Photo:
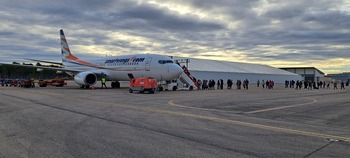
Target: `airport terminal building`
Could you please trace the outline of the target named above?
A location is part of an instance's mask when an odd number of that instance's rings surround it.
[[[234,62],[223,61],[209,60],[193,58],[186,59],[177,57],[173,57],[175,62],[179,62],[181,66],[185,65],[188,69],[192,76],[200,80],[210,80],[212,79],[216,81],[222,78],[226,84],[227,79],[230,79],[234,81],[240,80],[242,81],[248,79],[250,83],[256,83],[259,79],[260,83],[263,79],[266,83],[267,80],[271,80],[277,83],[283,83],[287,80],[292,80],[296,81],[299,80],[303,80],[302,76],[298,74],[293,73],[273,67],[272,66],[257,64],[253,64]]]
[[[288,67],[284,68],[280,68],[280,69],[284,70],[301,75],[303,78],[303,80],[310,81],[318,82],[322,80],[323,77],[324,79],[325,74],[321,71],[318,69],[314,67]]]
[[[350,72],[343,72],[345,73],[333,74],[327,74],[326,77],[328,77],[334,80],[339,81],[343,81],[345,82],[350,81]]]

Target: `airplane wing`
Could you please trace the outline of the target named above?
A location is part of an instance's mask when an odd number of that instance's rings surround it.
[[[63,64],[59,62],[55,62],[42,60],[33,59],[27,58],[23,58],[26,60],[40,62],[54,64],[59,65],[63,65]]]
[[[81,71],[73,69],[69,69],[61,67],[54,67],[42,66],[26,65],[16,64],[12,64],[0,63],[0,67],[1,65],[5,65],[14,66],[21,67],[36,68],[50,70],[62,71],[71,72],[81,72]]]

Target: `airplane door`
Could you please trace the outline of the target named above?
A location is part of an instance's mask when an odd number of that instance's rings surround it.
[[[133,79],[134,78],[133,74],[129,73],[127,74],[130,79]]]
[[[149,56],[146,60],[145,65],[145,69],[146,71],[150,71],[151,62],[152,58],[150,57]]]

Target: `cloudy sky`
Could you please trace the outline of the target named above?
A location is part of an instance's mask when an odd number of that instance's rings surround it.
[[[9,62],[21,60],[25,57],[57,61],[61,60],[60,51],[59,30],[64,29],[71,51],[77,56],[82,58],[141,53],[160,54],[172,56],[192,57],[208,59],[265,64],[278,67],[314,66],[326,73],[350,72],[350,0],[295,0],[291,1],[283,0],[164,0],[62,0],[58,1],[38,0],[1,0],[0,5],[0,62]]]

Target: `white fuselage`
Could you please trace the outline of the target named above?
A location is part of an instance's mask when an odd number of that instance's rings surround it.
[[[172,59],[166,56],[151,54],[138,54],[136,55],[130,55],[99,58],[92,60],[88,60],[80,62],[72,61],[68,60],[64,62],[63,61],[65,68],[70,69],[78,70],[81,72],[91,72],[97,75],[106,75],[109,80],[118,81],[127,81],[133,77],[137,78],[144,77],[149,77],[157,79],[159,81],[169,81],[174,79],[178,77],[183,71],[181,67],[173,62]]]

